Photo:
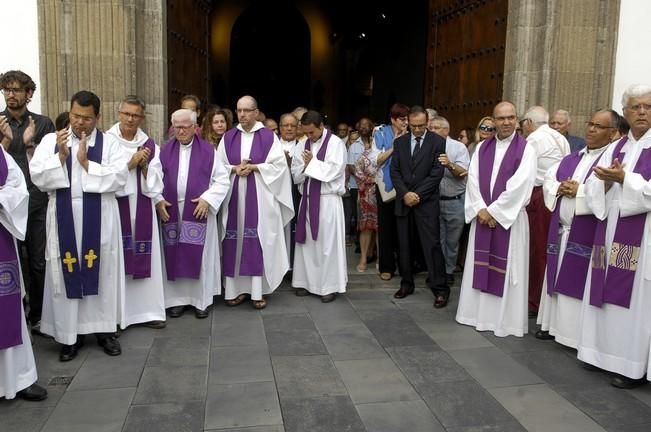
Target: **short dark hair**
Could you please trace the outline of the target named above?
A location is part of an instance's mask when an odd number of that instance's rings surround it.
[[[70,121],[69,120],[69,113],[68,111],[64,111],[57,116],[55,120],[55,128],[57,131],[65,129],[69,126]]]
[[[0,75],[0,88],[6,88],[11,82],[17,82],[21,87],[27,91],[35,91],[36,87],[35,83],[30,76],[23,72],[19,70],[10,70]]]
[[[319,112],[312,110],[308,110],[301,118],[301,124],[303,125],[307,125],[311,124],[315,126],[316,127],[320,127],[323,122],[323,118]]]
[[[429,115],[425,109],[422,106],[418,105],[413,105],[409,110],[409,116],[410,116],[418,114],[425,114],[427,120],[429,120]]]
[[[396,119],[402,117],[406,117],[408,116],[410,111],[408,107],[405,105],[401,103],[394,103],[391,107],[390,112],[390,116],[392,119]]]
[[[196,95],[192,94],[188,94],[188,95],[183,96],[180,101],[182,105],[182,103],[187,100],[190,100],[194,102],[197,109],[198,111],[201,107],[201,103],[200,100]]]
[[[101,103],[99,97],[95,94],[89,91],[83,90],[76,93],[72,96],[70,104],[71,108],[75,102],[80,106],[85,107],[92,106],[95,116],[99,115]]]

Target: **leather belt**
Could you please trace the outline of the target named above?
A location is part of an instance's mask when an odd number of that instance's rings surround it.
[[[461,194],[454,196],[450,197],[446,196],[440,196],[440,200],[458,200],[463,198],[464,194],[465,193],[461,193]]]

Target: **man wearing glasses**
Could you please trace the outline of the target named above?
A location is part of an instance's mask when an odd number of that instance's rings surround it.
[[[27,286],[29,305],[28,319],[30,323],[34,334],[40,334],[40,325],[45,274],[45,233],[46,211],[48,199],[47,194],[41,192],[31,181],[29,174],[29,160],[33,154],[35,146],[39,144],[45,135],[56,130],[50,118],[30,112],[27,108],[36,88],[34,81],[28,75],[21,71],[13,70],[0,75],[0,87],[6,103],[6,110],[0,114],[0,138],[5,149],[14,159],[24,174],[30,196],[27,230],[24,243],[27,253],[26,259],[21,261],[29,266],[23,273],[29,276]]]

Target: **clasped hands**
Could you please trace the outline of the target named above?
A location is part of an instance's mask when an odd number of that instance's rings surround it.
[[[420,199],[419,195],[414,192],[408,192],[403,196],[403,200],[406,206],[410,207],[414,207],[420,203]]]
[[[256,166],[250,163],[249,159],[243,159],[240,164],[232,167],[231,171],[238,176],[243,177],[247,176],[256,170]]]
[[[148,163],[151,153],[149,149],[142,146],[138,151],[135,152],[128,164],[129,171],[139,165],[143,170],[148,167]]]
[[[569,178],[561,182],[557,192],[557,196],[562,196],[570,198],[575,198],[578,190],[579,184],[576,180],[571,180],[573,179]]]
[[[477,219],[481,225],[487,225],[491,228],[495,228],[497,226],[497,222],[490,214],[487,209],[481,209],[478,213],[477,215]]]

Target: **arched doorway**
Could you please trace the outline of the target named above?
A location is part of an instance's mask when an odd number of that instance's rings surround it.
[[[249,93],[257,99],[260,109],[277,120],[280,114],[293,110],[297,106],[310,106],[310,30],[303,16],[295,7],[268,2],[267,4],[248,8],[236,20],[231,33],[229,87],[230,98],[233,108],[238,97]]]

